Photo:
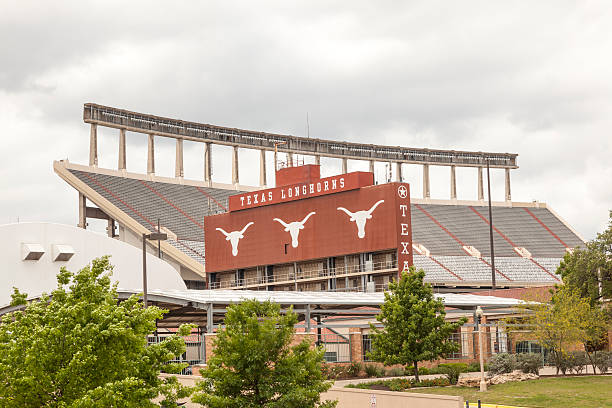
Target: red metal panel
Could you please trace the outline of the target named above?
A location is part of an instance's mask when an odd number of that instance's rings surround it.
[[[280,169],[275,172],[275,183],[276,187],[292,185],[302,183],[309,183],[320,179],[320,165],[311,164],[292,167],[288,167]]]
[[[353,173],[344,174],[317,180],[307,183],[301,183],[288,186],[279,187],[234,195],[229,197],[229,212],[293,201],[355,189],[373,184],[373,173],[367,172],[351,172]]]
[[[399,221],[398,188],[402,185],[408,188],[407,184],[392,183],[376,186],[371,186],[343,192],[293,201],[211,216],[205,218],[206,271],[211,272],[244,268],[260,265],[280,264],[357,253],[378,251],[397,248],[401,226]],[[408,239],[411,254],[411,234],[401,236],[402,243]],[[406,219],[410,230],[409,205],[405,217],[400,218],[403,223]],[[296,223],[301,222],[312,212],[311,216],[303,223],[303,230]],[[291,235],[292,230],[298,232],[295,243]],[[413,258],[406,258],[405,254],[398,254],[411,263]],[[236,251],[232,252],[232,240]],[[410,202],[408,197],[401,202]],[[247,230],[239,234],[248,225]]]

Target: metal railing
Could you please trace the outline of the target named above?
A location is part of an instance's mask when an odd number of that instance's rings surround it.
[[[351,362],[351,345],[349,336],[331,332],[329,333],[322,333],[321,336],[317,335],[317,345],[323,347],[324,351],[324,361],[331,363],[340,363]]]
[[[183,337],[186,347],[185,353],[173,359],[166,362],[166,364],[175,363],[186,363],[189,365],[183,369],[180,374],[185,375],[192,375],[192,366],[197,365],[205,364],[205,344],[203,336],[199,333],[193,333],[188,336]],[[153,335],[147,337],[147,344],[155,344],[164,341],[166,337],[169,337],[173,333],[164,333]]]
[[[296,271],[292,271],[285,273],[268,276],[263,275],[258,277],[252,277],[238,280],[234,279],[228,281],[210,282],[210,289],[234,288],[265,285],[272,284],[298,282],[308,280],[315,280],[321,278],[328,279],[326,278],[342,277],[373,272],[377,272],[390,271],[397,268],[397,261],[384,261],[370,264],[352,265],[333,268],[327,268],[319,267],[306,269],[300,268]]]

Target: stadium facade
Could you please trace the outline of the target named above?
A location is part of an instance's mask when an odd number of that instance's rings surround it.
[[[159,244],[164,259],[174,266],[190,288],[327,291],[354,290],[381,291],[407,262],[425,270],[427,280],[440,291],[473,291],[491,286],[491,258],[489,240],[489,218],[484,198],[483,169],[487,166],[505,170],[505,201],[493,203],[493,232],[497,288],[551,285],[561,280],[555,273],[563,254],[585,242],[566,222],[544,203],[511,201],[509,172],[517,167],[517,154],[449,151],[360,144],[263,133],[181,121],[86,103],[83,120],[91,125],[89,165],[80,165],[61,160],[54,163],[54,171],[79,193],[79,226],[85,228],[89,217],[108,220],[108,235],[140,247],[142,234],[157,230],[158,222],[171,239],[160,243],[149,243],[149,250],[156,253]],[[98,168],[97,131],[99,125],[119,129],[119,157],[117,170]],[[129,131],[148,134],[147,174],[129,173],[126,169],[126,139]],[[163,178],[155,174],[154,142],[156,137],[170,137],[176,139],[175,178]],[[186,180],[183,171],[183,140],[203,142],[204,174],[202,180]],[[220,184],[212,180],[212,144],[232,146],[232,184]],[[260,187],[240,185],[239,150],[244,148],[260,150]],[[477,167],[478,196],[472,201],[457,200],[455,174],[456,167]],[[450,170],[450,196],[447,201],[430,198],[429,166],[447,166]],[[402,178],[403,166],[423,166],[423,195],[400,197],[399,191],[411,191]],[[287,167],[277,172],[276,186],[271,189],[266,176],[266,152],[274,152],[274,164],[278,152],[287,155]],[[372,172],[376,160],[395,164],[396,182],[375,185]],[[319,179],[320,157],[334,157],[342,162],[342,172],[328,179]],[[348,173],[348,160],[365,160],[369,162],[371,172]],[[296,154],[314,156],[315,166],[292,166]],[[318,182],[325,190],[325,182],[337,189],[318,192]],[[406,221],[400,223],[403,205]]]

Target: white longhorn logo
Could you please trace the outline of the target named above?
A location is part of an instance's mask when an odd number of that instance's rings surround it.
[[[379,200],[368,210],[363,210],[355,212],[354,213],[350,211],[343,207],[338,207],[337,210],[343,211],[350,216],[350,221],[355,222],[357,226],[358,232],[358,238],[365,238],[365,227],[367,220],[372,218],[372,214],[376,207],[382,203],[384,203],[384,200]]]
[[[304,229],[304,223],[313,215],[317,213],[311,212],[301,221],[297,221],[286,223],[282,220],[278,218],[274,218],[273,220],[278,222],[284,226],[284,231],[289,232],[291,236],[292,240],[292,247],[294,248],[298,247],[298,239],[300,230]]]
[[[232,255],[237,257],[238,251],[238,244],[240,239],[244,237],[244,232],[255,222],[250,222],[245,225],[243,229],[239,231],[233,231],[228,233],[221,228],[215,228],[219,231],[225,235],[227,241],[230,241],[232,249]]]

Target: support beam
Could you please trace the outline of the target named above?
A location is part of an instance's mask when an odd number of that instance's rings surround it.
[[[512,201],[511,200],[511,194],[510,175],[510,169],[506,167],[505,172],[505,200],[508,202]]]
[[[315,163],[316,165],[320,165],[320,163],[321,157],[319,155],[315,155]]]
[[[348,173],[348,162],[347,158],[342,158],[342,174],[344,174]]]
[[[369,172],[374,173],[375,169],[375,161],[373,160],[369,160]]]
[[[178,178],[182,178],[184,177],[183,154],[183,139],[176,139],[176,148],[175,171],[175,177]]]
[[[484,201],[484,197],[483,178],[483,170],[482,166],[477,168],[478,176],[478,200],[480,201]]]
[[[450,196],[451,200],[455,200],[457,199],[456,186],[456,168],[453,164],[450,168]]]
[[[214,304],[211,303],[207,304],[207,313],[206,332],[209,333],[213,333],[214,329],[214,322],[213,309],[213,305]]]
[[[260,186],[263,187],[267,186],[266,164],[266,152],[263,148],[260,151]]]
[[[311,329],[311,305],[309,304],[306,305],[305,319],[306,333],[310,333]]]
[[[107,233],[108,237],[112,238],[116,235],[114,234],[115,228],[115,220],[109,217],[107,221]]]
[[[287,167],[293,167],[293,153],[289,152],[287,154]]]
[[[97,139],[97,124],[93,123],[92,122],[90,130],[90,147],[89,162],[89,166],[98,166]]]
[[[119,140],[119,146],[118,169],[120,170],[125,170],[126,168],[126,130],[124,129],[120,129]]]
[[[424,164],[423,167],[423,198],[430,198],[430,185],[429,168],[429,164]]]
[[[85,229],[86,229],[86,214],[87,210],[86,205],[86,197],[81,193],[79,193],[78,198],[78,206],[79,218],[78,227]]]
[[[205,142],[204,159],[204,181],[208,182],[209,184],[212,183],[212,155],[211,157],[212,152],[211,148],[212,144],[211,142]]]
[[[401,183],[402,181],[403,183],[402,165],[402,163],[400,162],[396,162],[396,181]]]
[[[233,146],[232,161],[232,182],[235,186],[239,184],[239,172],[238,151],[238,146]]]
[[[154,146],[154,135],[149,133],[148,138],[148,147],[147,168],[147,174],[151,175],[155,173],[155,167]]]

